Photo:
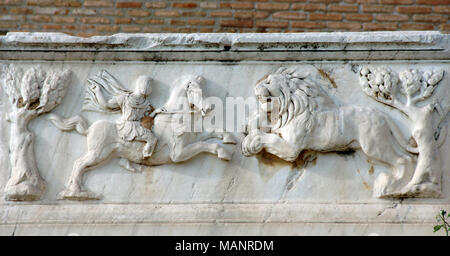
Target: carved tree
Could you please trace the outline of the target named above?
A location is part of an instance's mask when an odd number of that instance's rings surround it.
[[[412,178],[401,192],[401,196],[436,197],[440,195],[441,189],[441,169],[438,148],[439,126],[446,116],[450,109],[448,103],[444,110],[437,100],[429,100],[432,102],[423,102],[432,97],[434,91],[438,84],[442,79],[444,74],[443,70],[430,72],[430,71],[423,72],[418,70],[412,69],[406,70],[397,74],[386,68],[363,67],[360,72],[360,84],[364,92],[369,96],[382,103],[397,109],[411,120],[412,130],[411,129],[412,138],[409,143],[417,148],[418,154],[417,165]],[[440,116],[440,119],[437,126],[433,123],[432,114],[435,109]]]
[[[39,67],[35,68],[31,68],[25,71],[12,65],[3,67],[2,73],[3,87],[10,101],[12,110],[8,117],[11,124],[10,149],[11,175],[9,180],[5,188],[6,200],[39,200],[45,189],[45,183],[40,175],[36,165],[34,153],[34,134],[28,130],[28,125],[31,120],[41,115],[50,111],[59,105],[65,94],[70,78],[70,71],[66,70],[62,72],[47,72]]]

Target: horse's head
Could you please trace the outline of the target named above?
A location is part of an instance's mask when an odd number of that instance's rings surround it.
[[[175,84],[176,86],[172,88],[172,91],[170,96],[164,107],[166,109],[170,112],[189,113],[193,111],[197,111],[202,112],[202,115],[205,115],[210,108],[207,102],[204,101],[202,93],[205,80],[202,76],[184,76],[176,80]]]
[[[185,87],[186,94],[189,106],[192,110],[198,110],[203,111],[203,102],[202,87],[204,86],[205,80],[202,76],[195,76],[186,80]]]

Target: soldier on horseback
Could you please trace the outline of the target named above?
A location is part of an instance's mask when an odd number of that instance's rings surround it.
[[[148,97],[152,91],[152,79],[148,76],[139,76],[135,83],[135,88],[133,92],[121,93],[114,96],[110,100],[105,100],[100,87],[93,84],[91,84],[91,88],[96,97],[99,105],[105,108],[113,110],[120,109],[123,114],[116,124],[119,135],[124,141],[141,141],[146,143],[143,150],[143,157],[147,158],[151,156],[158,140],[151,131],[151,127],[147,128],[142,125],[142,119],[148,115],[152,108],[148,101]]]
[[[130,91],[104,69],[98,75],[88,79],[82,111],[93,111],[103,113],[121,113],[121,118],[117,121],[99,120],[90,125],[85,119],[78,115],[68,118],[64,118],[52,113],[49,118],[55,126],[64,131],[76,130],[80,134],[87,137],[87,152],[74,161],[72,172],[65,189],[58,194],[58,198],[73,200],[86,200],[99,199],[101,196],[83,188],[83,175],[110,157],[120,158],[119,164],[127,170],[134,172],[139,171],[131,165],[132,163],[147,166],[154,166],[172,163],[179,163],[190,159],[202,153],[209,153],[227,161],[231,160],[232,154],[223,144],[237,144],[230,134],[219,132],[200,132],[190,133],[177,131],[171,123],[178,123],[181,115],[192,114],[197,111],[205,111],[201,87],[202,78],[198,76],[183,76],[171,90],[169,98],[161,109],[153,111],[149,116],[145,115],[152,110],[148,102],[148,96],[151,92],[152,80],[147,76],[142,76],[137,79],[134,91]],[[154,127],[145,124],[155,117]],[[217,138],[221,142],[207,142],[207,140]],[[160,150],[154,150],[155,146],[159,146]],[[140,141],[146,142],[145,147]],[[142,155],[153,156],[146,158]],[[181,104],[182,109],[178,109]]]

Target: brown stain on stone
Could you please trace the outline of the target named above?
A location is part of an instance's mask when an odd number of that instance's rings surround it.
[[[271,74],[267,74],[258,80],[257,81],[255,84],[256,87],[259,83],[267,78],[269,78],[267,77]]]
[[[368,171],[369,174],[372,175],[374,174],[374,168],[372,165]]]
[[[23,98],[21,97],[17,100],[16,105],[17,108],[21,108],[25,106],[25,104],[23,102]]]
[[[322,77],[328,80],[329,80],[333,87],[333,88],[337,88],[337,86],[335,82],[324,70],[320,69],[318,69],[319,72]]]
[[[28,108],[29,110],[33,110],[37,108],[38,106],[39,108],[40,103],[39,99],[30,104]]]
[[[296,160],[292,163],[294,169],[295,168],[300,168],[304,167],[308,165],[316,165],[317,161],[317,157],[316,152],[308,150],[303,150],[299,155]]]
[[[141,121],[141,126],[150,130],[152,127],[154,122],[154,118],[148,116],[144,116],[140,121]]]
[[[315,165],[317,160],[317,157],[315,157],[315,153],[312,151],[305,150],[301,152],[297,158],[293,162],[289,162],[282,159],[264,150],[259,154],[257,156],[259,162],[263,164],[268,166],[275,167],[277,166],[282,167],[287,166],[285,165],[291,166],[292,169],[298,169],[304,167],[309,164]]]
[[[28,105],[27,109],[30,110],[34,110],[41,105],[39,99],[37,99],[31,103],[24,103],[24,101],[22,97],[21,97],[17,100],[16,105],[17,108],[22,108]]]
[[[418,146],[416,141],[414,138],[414,137],[411,136],[409,140],[409,145],[414,148],[418,148],[416,147]]]
[[[367,182],[363,181],[363,185],[366,190],[371,191],[371,187],[370,186]]]
[[[290,164],[290,163],[264,150],[262,150],[260,154],[257,155],[259,162],[265,165],[273,167],[283,165]]]
[[[369,191],[371,191],[371,187],[363,178],[361,174],[359,169],[357,169],[357,172],[360,176],[362,180],[362,183],[365,189]],[[373,166],[370,168],[373,169]],[[369,168],[369,172],[370,174],[370,170]]]

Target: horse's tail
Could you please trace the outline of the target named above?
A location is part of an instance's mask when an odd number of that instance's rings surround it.
[[[53,114],[49,114],[49,120],[59,129],[63,131],[71,131],[75,129],[79,134],[86,136],[89,128],[87,121],[80,116],[78,115],[66,119],[57,115],[52,113]]]
[[[410,145],[409,143],[404,137],[397,125],[390,120],[390,118],[386,118],[386,120],[388,124],[391,129],[393,135],[396,140],[400,146],[410,153],[414,154],[418,154],[419,152],[418,148]]]

